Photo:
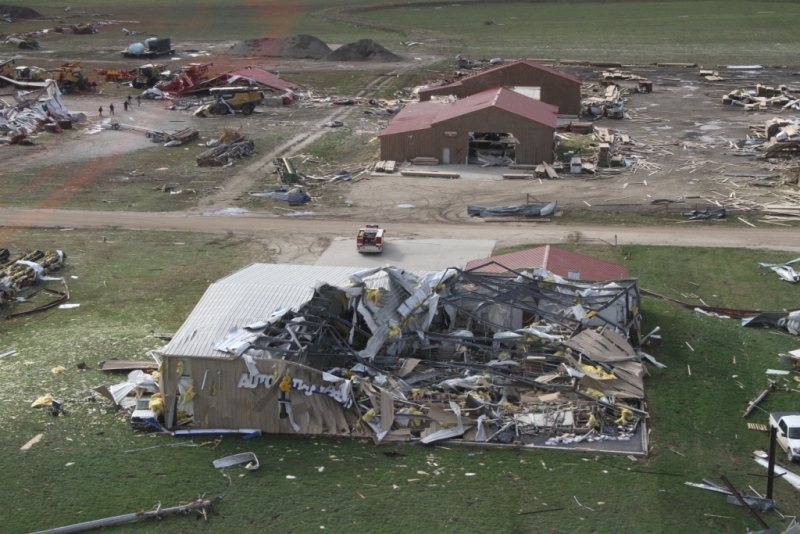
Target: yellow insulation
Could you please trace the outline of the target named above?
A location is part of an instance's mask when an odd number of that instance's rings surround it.
[[[185,405],[186,405],[191,402],[196,395],[195,389],[194,388],[194,384],[192,384],[184,393],[182,397],[181,403]]]
[[[380,304],[381,296],[381,292],[379,289],[375,289],[365,288],[365,296],[366,300],[373,303],[377,305]]]
[[[598,366],[594,366],[584,363],[580,363],[581,367],[585,372],[594,374],[600,376],[604,380],[609,380],[618,378],[612,373],[607,373],[602,367]]]
[[[621,412],[621,416],[616,420],[615,419],[615,424],[623,424],[631,422],[633,420],[634,416],[633,412],[627,408],[623,408]]]
[[[153,394],[149,402],[149,409],[158,415],[164,415],[164,406],[163,397],[161,393]]]

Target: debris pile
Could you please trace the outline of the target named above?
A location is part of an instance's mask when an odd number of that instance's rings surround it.
[[[174,147],[183,145],[199,137],[199,131],[193,128],[185,128],[181,130],[170,132],[150,129],[125,123],[112,122],[110,123],[104,123],[100,126],[104,129],[128,131],[142,133],[154,143],[162,143],[168,147]]]
[[[402,58],[391,52],[378,43],[370,39],[362,39],[358,41],[344,45],[324,56],[323,59],[327,61],[342,61],[346,62],[359,61],[388,62],[397,62],[402,61]]]
[[[12,105],[0,99],[0,134],[0,144],[18,144],[37,131],[44,129],[55,133],[60,132],[62,127],[70,128],[73,120],[79,120],[83,117],[74,117],[69,114],[61,99],[61,94],[55,80],[48,80],[41,82],[24,84],[34,88],[30,91],[17,91],[14,96],[16,104]]]
[[[796,283],[800,282],[800,272],[796,271],[791,265],[800,261],[800,257],[795,259],[781,264],[774,264],[758,263],[762,267],[769,268],[775,272],[782,279],[791,283]]]
[[[207,166],[232,166],[235,160],[252,156],[255,151],[255,147],[254,142],[241,133],[241,126],[237,130],[225,128],[217,138],[206,143],[211,148],[196,156],[197,165],[202,167]]]
[[[302,186],[298,186],[292,188],[280,187],[276,190],[250,193],[251,196],[262,198],[272,198],[276,200],[287,202],[291,205],[300,205],[310,200],[310,198]]]
[[[232,382],[220,381],[216,371],[205,371],[193,362],[197,394],[192,396],[197,432],[220,425],[219,410],[207,410],[209,390],[219,406],[220,395],[242,395],[253,407],[246,420],[267,432],[369,436],[377,442],[416,441],[426,443],[459,438],[466,442],[561,447],[597,441],[614,441],[616,448],[640,455],[646,442],[642,353],[636,350],[639,338],[639,292],[635,279],[595,284],[569,282],[544,270],[503,276],[483,275],[457,269],[417,275],[391,266],[352,272],[348,283],[337,286],[317,281],[304,304],[281,309],[259,323],[236,325],[212,344],[215,353],[245,371]],[[171,372],[178,353],[171,350],[185,341],[180,331],[165,350],[164,388],[170,389],[179,372]]]
[[[61,34],[84,35],[95,34],[99,32],[99,27],[121,24],[121,21],[111,20],[101,20],[88,23],[78,23],[70,25],[42,29],[37,31],[19,32],[9,34],[5,36],[4,42],[21,49],[40,49],[40,44],[39,40],[51,34]]]
[[[16,300],[17,294],[25,290],[39,281],[48,280],[60,280],[60,278],[50,278],[47,274],[62,268],[66,259],[66,254],[59,250],[45,252],[36,250],[22,254],[18,257],[12,259],[8,249],[2,248],[0,252],[0,297],[0,303]]]
[[[738,89],[734,90],[722,97],[722,105],[740,106],[746,111],[750,111],[767,110],[771,108],[779,107],[783,110],[800,110],[800,98],[794,95],[795,91],[791,90],[786,86],[782,85],[775,87],[757,84],[755,90],[747,89]]]
[[[758,137],[762,137],[766,140],[761,144],[750,142],[747,146],[756,146],[757,150],[762,152],[764,158],[788,157],[793,157],[800,153],[800,120],[790,120],[774,118],[767,121],[763,130],[751,127],[751,131],[754,130],[762,135]]]
[[[18,258],[8,264],[10,253],[7,249],[0,249],[0,259],[5,266],[0,272],[0,290],[4,295],[11,296],[39,280],[48,273],[62,268],[67,255],[59,250],[44,252],[40,250],[36,250],[23,254]]]
[[[646,80],[644,77],[625,71],[618,69],[610,69],[601,72],[599,82],[602,85],[616,85],[618,81],[636,81],[636,82]]]
[[[622,119],[626,117],[624,103],[623,92],[619,85],[612,83],[594,90],[602,95],[600,96],[593,95],[584,98],[581,105],[582,115],[595,119],[603,117],[617,119]]]
[[[506,217],[510,216],[527,217],[545,217],[555,213],[557,209],[557,201],[539,204],[524,204],[508,206],[490,207],[486,207],[471,205],[467,207],[468,216],[485,218],[490,217]]]

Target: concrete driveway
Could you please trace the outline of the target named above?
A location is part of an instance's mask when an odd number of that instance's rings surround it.
[[[463,266],[472,259],[490,256],[495,248],[496,240],[421,239],[385,239],[384,251],[380,254],[359,254],[356,250],[355,235],[351,238],[338,237],[334,239],[329,246],[316,261],[314,265],[365,267],[383,266],[389,264],[409,270],[440,270],[448,267]]]

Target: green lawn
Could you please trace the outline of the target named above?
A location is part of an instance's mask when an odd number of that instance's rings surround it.
[[[473,58],[520,57],[597,60],[644,63],[694,61],[708,67],[728,63],[784,65],[795,65],[800,46],[791,38],[800,9],[800,3],[740,0],[724,1],[575,1],[559,0],[548,2],[445,2],[381,3],[338,0],[313,0],[300,4],[273,1],[235,4],[222,0],[209,0],[202,2],[141,0],[135,3],[82,0],[70,3],[72,11],[64,12],[63,3],[45,2],[32,6],[48,17],[61,17],[65,25],[89,19],[93,11],[99,14],[97,18],[139,22],[130,28],[151,35],[171,36],[180,49],[180,40],[206,41],[311,34],[330,44],[342,44],[368,37],[394,49],[402,48],[399,41],[418,40],[424,45],[406,49],[405,55],[412,57],[421,53],[445,55],[460,53]],[[99,53],[112,55],[132,41],[114,25],[93,36],[46,37],[43,41],[46,50],[48,39],[60,39],[59,47],[69,52],[56,57],[90,57]],[[28,30],[42,29],[42,21],[15,24],[15,29]],[[12,0],[11,5],[28,3]]]
[[[0,419],[4,482],[0,487],[0,519],[6,532],[25,532],[147,509],[159,502],[168,507],[204,495],[226,495],[207,521],[178,517],[121,528],[124,532],[236,532],[246,530],[285,532],[331,531],[458,532],[742,532],[757,525],[741,510],[725,503],[724,497],[684,486],[683,482],[726,474],[739,486],[764,490],[765,480],[748,474],[763,471],[748,458],[750,451],[766,447],[766,434],[748,430],[741,414],[747,402],[766,386],[765,369],[788,367],[775,361],[778,353],[797,348],[799,340],[775,331],[740,328],[738,321],[707,318],[659,301],[643,300],[644,330],[660,325],[666,345],[648,350],[669,368],[653,371],[647,382],[653,455],[636,463],[626,458],[569,453],[451,447],[379,446],[360,441],[266,436],[246,442],[228,436],[215,450],[212,446],[163,448],[127,454],[126,450],[189,441],[134,433],[106,402],[89,402],[90,388],[123,380],[125,374],[109,375],[97,370],[97,363],[108,358],[144,358],[144,351],[162,344],[152,333],[176,330],[210,282],[253,261],[270,261],[269,240],[153,232],[28,230],[4,233],[2,241],[16,251],[23,247],[62,248],[69,254],[66,275],[77,309],[50,311],[0,323],[0,353],[14,349],[18,353],[0,360]],[[626,264],[644,287],[672,296],[690,290],[712,305],[773,309],[796,305],[797,289],[754,264],[790,258],[784,254],[742,250],[636,247],[578,247],[574,249]],[[255,473],[237,467],[213,470],[212,459],[243,451],[255,451],[263,468]],[[29,406],[36,397],[49,393],[65,403],[69,415],[55,418]],[[774,494],[783,513],[800,509],[800,494],[779,479]],[[768,410],[796,408],[796,393],[778,392],[762,405]],[[45,438],[25,453],[18,448],[39,432]],[[524,515],[517,513],[564,507],[561,511]],[[749,420],[765,423],[767,417],[758,410]],[[68,371],[54,375],[50,370],[60,364]],[[767,515],[768,523],[778,526],[776,515]],[[796,390],[796,382],[779,379]]]

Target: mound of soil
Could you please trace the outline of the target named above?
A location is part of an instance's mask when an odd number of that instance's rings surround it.
[[[391,52],[381,45],[370,39],[363,39],[353,43],[347,44],[328,54],[323,59],[329,61],[339,61],[346,62],[363,61],[386,62],[395,62],[402,61],[402,58]]]
[[[331,49],[322,41],[314,36],[306,35],[296,35],[283,38],[267,38],[246,40],[232,45],[228,53],[235,55],[249,55],[275,57],[302,58],[320,58],[330,53]]]
[[[36,19],[40,19],[44,16],[31,8],[16,6],[0,5],[0,15],[7,17],[13,20]]]

